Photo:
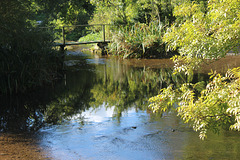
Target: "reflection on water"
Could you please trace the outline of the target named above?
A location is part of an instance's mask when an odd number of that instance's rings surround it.
[[[206,141],[199,140],[198,133],[196,133],[179,119],[174,113],[164,114],[162,118],[158,115],[151,113],[147,108],[147,102],[148,98],[157,94],[159,90],[172,82],[177,83],[185,81],[185,77],[171,77],[171,70],[166,67],[157,69],[152,69],[145,67],[134,68],[115,59],[95,58],[84,55],[76,56],[76,50],[73,57],[69,56],[65,63],[67,65],[65,79],[55,85],[28,94],[15,97],[1,97],[1,111],[0,116],[1,120],[0,129],[3,132],[29,132],[38,135],[40,147],[50,149],[50,157],[57,159],[113,159],[117,160],[134,159],[235,159],[239,156],[240,142],[240,135],[236,132],[223,131],[220,135],[210,134]],[[195,75],[194,79],[205,79],[200,75]]]

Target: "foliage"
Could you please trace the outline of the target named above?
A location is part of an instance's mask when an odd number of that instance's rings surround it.
[[[33,26],[31,22],[30,16],[33,12],[32,8],[27,5],[31,4],[27,0],[17,1],[9,0],[4,0],[0,2],[0,21],[1,19],[0,30],[1,28],[0,37],[0,94],[12,93],[16,93],[25,91],[30,88],[33,88],[37,86],[41,85],[45,82],[49,82],[58,76],[58,72],[61,68],[62,61],[61,57],[59,53],[53,50],[52,46],[53,42],[53,38],[48,32],[44,32]]]
[[[218,59],[224,57],[231,50],[236,50],[240,40],[239,36],[240,34],[240,18],[239,1],[237,0],[229,1],[231,0],[212,0],[208,2],[207,7],[208,11],[203,11],[200,3],[187,1],[183,4],[175,8],[174,15],[178,17],[176,18],[185,19],[179,23],[177,23],[170,28],[168,30],[164,37],[164,41],[168,43],[169,49],[178,49],[180,56],[173,60],[180,60],[184,63],[188,65],[188,68],[193,70],[205,59]],[[177,71],[180,70],[180,66],[176,66]],[[182,66],[183,68],[187,66]],[[175,62],[178,64],[178,61]]]
[[[236,0],[210,0],[207,4],[207,9],[202,9],[202,3],[187,1],[183,4],[175,8],[174,13],[179,19],[167,32],[164,36],[164,41],[168,43],[169,49],[178,49],[180,55],[173,57],[175,64],[175,70],[174,74],[178,74],[182,72],[187,75],[193,74],[194,70],[200,67],[198,66],[207,59],[218,59],[225,56],[231,50],[236,50],[239,43],[240,27],[239,29],[240,21],[240,1]],[[207,84],[204,90],[204,82],[192,83],[185,83],[178,88],[172,84],[167,88],[162,90],[160,94],[150,99],[150,107],[155,111],[165,112],[172,109],[177,111],[179,116],[187,123],[192,123],[194,131],[200,131],[200,138],[203,139],[206,137],[207,130],[211,130],[218,132],[220,126],[240,131],[239,114],[239,102],[240,95],[239,88],[240,68],[235,68],[227,72],[225,76],[211,72],[211,81]]]
[[[157,24],[152,22],[148,25],[147,25],[143,23],[137,23],[131,27],[125,26],[127,27],[122,27],[119,31],[114,34],[113,35],[113,41],[111,45],[112,53],[116,53],[124,58],[135,57],[139,58],[142,57],[147,57],[151,56],[155,54],[159,57],[165,55],[165,46],[163,42],[162,41],[162,36],[164,31],[164,27],[160,24]]]
[[[93,17],[89,22],[91,24],[95,24],[104,23],[117,25],[119,27],[112,27],[112,39],[113,43],[110,47],[111,53],[119,55],[125,58],[147,58],[166,57],[172,54],[171,52],[166,53],[165,48],[165,43],[162,42],[162,36],[165,31],[163,26],[171,24],[175,19],[172,12],[173,6],[179,2],[179,0],[172,1],[166,0],[136,0],[132,1],[128,0],[105,0],[99,1],[91,0],[90,2],[96,7],[94,12]]]
[[[37,15],[44,15],[42,16],[37,16],[40,18],[37,20],[44,21],[41,23],[46,24],[61,24],[68,25],[77,24],[81,23],[86,24],[93,10],[93,6],[87,1],[71,0],[54,0],[56,1],[48,0],[36,0],[33,2],[36,8],[38,8]]]
[[[231,127],[229,129],[240,131],[239,107],[240,97],[239,86],[240,88],[240,68],[234,68],[236,69],[229,70],[225,76],[219,75],[221,74],[211,73],[211,81],[207,85],[201,92],[200,96],[196,96],[196,93],[200,91],[204,86],[204,82],[199,82],[195,84],[190,83],[186,83],[177,88],[174,89],[172,85],[171,85],[164,89],[162,89],[161,94],[151,98],[149,101],[151,102],[150,107],[155,111],[165,112],[169,110],[173,109],[177,111],[179,116],[187,123],[191,123],[195,131],[201,131],[199,136],[201,139],[205,139],[207,130],[212,130],[217,133],[221,127],[226,128],[226,125]],[[177,106],[176,108],[172,108],[173,105]]]
[[[61,27],[64,26],[68,26],[77,25],[81,24],[84,25],[87,24],[89,19],[93,12],[94,8],[89,2],[88,0],[81,1],[79,0],[54,0],[56,1],[48,0],[35,0],[32,2],[37,10],[35,16],[35,18],[39,21],[41,21],[40,25],[43,26],[50,26],[55,27],[55,34],[56,38],[60,38],[59,34],[61,34]],[[81,27],[66,27],[67,40],[75,40],[80,39],[78,38],[86,35],[86,28],[83,26]]]
[[[178,3],[179,1],[180,0],[175,0],[171,1],[167,0],[132,0],[100,0],[102,1],[94,0],[90,0],[91,3],[96,7],[94,12],[93,17],[90,23],[107,23],[120,25],[121,24],[133,24],[137,22],[144,23],[148,23],[151,21],[155,21],[157,20],[163,22],[169,22],[171,23],[174,19],[172,12],[173,6],[173,5]]]
[[[26,91],[27,89],[34,88],[41,85],[45,82],[50,82],[59,76],[59,72],[61,68],[62,61],[60,53],[57,52],[52,49],[52,45],[51,36],[46,33],[42,33],[37,31],[33,31],[24,33],[24,39],[20,45],[16,44],[7,44],[10,46],[1,46],[0,51],[0,58],[1,56],[0,65],[0,75],[1,79],[0,86],[1,94],[10,93],[16,93]]]
[[[131,12],[136,8],[134,4],[135,4],[135,1],[125,0],[100,0],[102,1],[94,0],[90,0],[91,4],[92,4],[96,7],[94,12],[94,16],[93,17],[89,23],[92,24],[100,24],[105,23],[110,24],[108,23],[115,24],[127,24],[132,17],[133,17],[135,12]]]

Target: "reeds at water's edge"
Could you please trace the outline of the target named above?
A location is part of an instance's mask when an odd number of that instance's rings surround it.
[[[44,83],[48,83],[60,75],[61,65],[62,64],[61,53],[53,49],[52,44],[53,41],[50,34],[46,33],[32,30],[25,34],[22,42],[14,41],[9,42],[9,44],[1,44],[0,49],[0,94],[12,94],[24,92],[30,89],[43,85]]]
[[[165,28],[161,23],[155,22],[150,22],[149,24],[139,23],[137,23],[132,26],[130,26],[120,27],[117,32],[114,33],[112,39],[113,43],[111,45],[111,52],[116,54],[124,58],[159,58],[168,57],[172,55],[172,53],[166,51],[165,43],[162,40],[162,36],[163,36],[165,32]]]

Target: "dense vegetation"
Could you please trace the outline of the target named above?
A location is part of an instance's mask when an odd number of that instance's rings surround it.
[[[74,25],[83,25],[87,24],[90,19],[91,14],[92,15],[94,8],[94,6],[90,4],[91,3],[87,0],[53,0],[55,1],[49,0],[31,0],[37,10],[35,14],[35,18],[37,21],[41,21],[41,25],[44,26],[50,27],[51,26],[53,30],[51,32],[55,34],[55,38],[60,38],[61,34],[61,27],[64,26],[70,26],[65,28],[67,36],[67,40],[73,40],[75,41],[79,39],[79,37],[85,36],[86,34],[90,33],[87,28],[83,26],[79,27],[75,27]]]
[[[111,32],[112,36],[111,38],[112,42],[110,49],[110,53],[117,55],[124,58],[143,58],[168,57],[172,55],[172,53],[167,53],[165,49],[165,45],[162,41],[162,36],[165,32],[166,26],[170,25],[175,19],[172,13],[173,6],[177,3],[177,1],[161,0],[138,0],[132,1],[128,0],[108,1],[98,1],[92,0],[90,1],[96,8],[94,12],[93,17],[89,22],[91,24],[101,23],[112,24]]]
[[[38,28],[32,20],[34,14],[34,10],[31,6],[30,2],[26,0],[17,1],[11,0],[1,0],[0,3],[0,48],[0,94],[10,94],[22,92],[26,91],[28,89],[32,89],[43,84],[43,83],[52,81],[54,79],[59,76],[59,72],[61,68],[62,61],[60,53],[52,49],[53,37],[49,33]]]
[[[60,72],[63,64],[63,55],[52,47],[55,40],[60,38],[61,30],[57,31],[61,26],[66,25],[79,24],[79,22],[86,24],[90,17],[93,7],[88,1],[84,1],[60,0],[56,1],[46,0],[1,0],[0,3],[0,79],[0,95],[9,93],[10,94],[22,92],[32,89],[45,83],[51,82],[60,76]],[[71,40],[75,40],[84,35],[86,35],[85,31],[82,31],[85,27],[79,28],[70,27],[65,29],[68,34],[67,38]],[[45,26],[50,27],[46,29]]]

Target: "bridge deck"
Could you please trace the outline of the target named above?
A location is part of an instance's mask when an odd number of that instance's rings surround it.
[[[94,41],[80,42],[66,42],[65,44],[61,43],[55,43],[55,46],[61,46],[76,45],[86,44],[99,43],[110,43],[110,40],[107,40],[103,41]]]

